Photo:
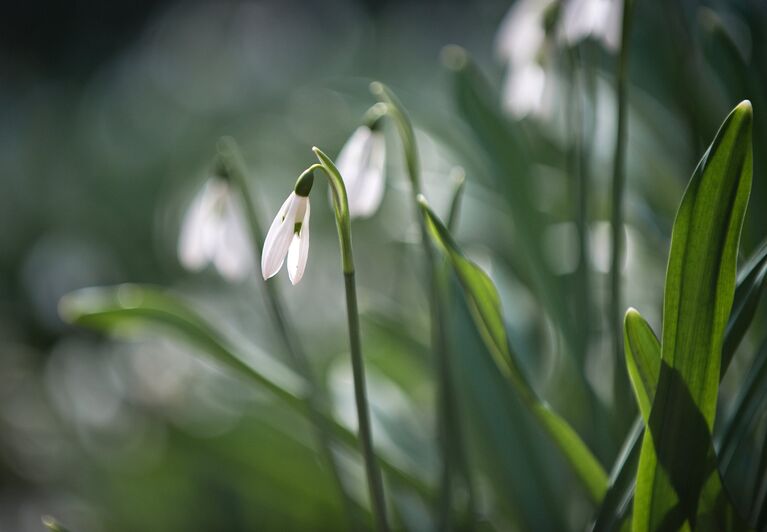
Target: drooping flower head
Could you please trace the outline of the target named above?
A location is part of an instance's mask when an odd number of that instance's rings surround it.
[[[564,5],[561,26],[561,37],[567,44],[572,46],[589,37],[599,40],[608,51],[615,52],[619,49],[621,34],[621,18],[623,6],[623,0],[569,0]]]
[[[265,281],[278,273],[287,257],[287,268],[289,277],[293,286],[301,280],[306,267],[309,248],[309,232],[310,204],[308,196],[313,182],[311,171],[300,178],[294,190],[283,203],[269,229],[264,244],[261,263],[262,274]]]
[[[383,133],[380,129],[380,119],[368,125],[359,126],[350,137],[338,155],[336,165],[344,181],[348,197],[350,217],[368,217],[373,215],[379,207],[383,198],[385,183],[384,176],[385,154],[385,139]]]
[[[242,281],[252,269],[252,250],[241,206],[230,182],[225,177],[215,176],[207,180],[192,202],[183,220],[178,246],[179,260],[186,269],[197,271],[212,263],[223,277],[231,281]]]
[[[545,118],[550,115],[557,88],[557,76],[554,66],[555,44],[573,46],[590,37],[600,41],[609,52],[615,52],[620,45],[621,19],[623,0],[516,0],[503,20],[496,36],[496,51],[499,58],[507,64],[507,72],[503,85],[503,105],[516,119],[531,115]]]

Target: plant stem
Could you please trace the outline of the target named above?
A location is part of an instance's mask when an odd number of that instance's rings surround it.
[[[351,230],[347,193],[342,177],[332,160],[318,148],[313,149],[330,183],[333,193],[333,202],[337,228],[345,286],[348,326],[358,424],[359,437],[365,466],[370,498],[377,531],[388,532],[389,527],[382,479],[373,444],[370,420],[370,413],[366,390],[364,364],[362,352],[356,289]]]
[[[622,18],[621,41],[616,79],[617,103],[617,126],[612,189],[611,243],[609,326],[612,340],[611,345],[616,358],[613,376],[613,397],[619,406],[628,395],[629,388],[622,354],[622,323],[623,317],[622,300],[621,269],[624,253],[624,223],[623,200],[625,185],[626,138],[628,121],[627,110],[627,84],[629,60],[629,41],[631,26],[631,18],[634,0],[624,0]]]
[[[309,384],[310,392],[306,397],[307,409],[315,430],[320,449],[341,499],[346,516],[351,528],[355,530],[359,528],[357,520],[354,502],[344,485],[339,465],[333,452],[329,427],[326,419],[327,403],[314,371],[299,341],[298,336],[292,328],[286,311],[274,283],[264,282],[261,285],[265,293],[271,319],[284,343],[294,368],[302,375]],[[265,238],[249,186],[246,167],[236,142],[232,138],[222,138],[219,144],[219,153],[225,172],[239,190],[247,219],[253,247],[255,263],[259,262],[258,250],[262,249]]]
[[[376,522],[376,528],[381,532],[389,531],[382,481],[373,446],[369,410],[366,389],[364,364],[361,348],[355,277],[354,271],[344,273],[348,324],[356,406],[357,410],[359,435],[364,459],[373,512]]]
[[[431,323],[431,343],[435,361],[437,365],[438,386],[437,397],[438,404],[439,434],[442,450],[442,472],[439,511],[437,525],[439,530],[452,530],[453,483],[452,466],[454,458],[462,470],[468,493],[467,509],[469,516],[469,526],[473,526],[474,512],[473,491],[465,454],[459,416],[453,404],[453,393],[450,375],[449,344],[444,325],[445,321],[444,316],[445,309],[444,294],[439,280],[441,272],[434,255],[434,251],[428,237],[425,216],[419,204],[418,198],[422,193],[418,152],[414,131],[405,109],[394,94],[383,84],[376,82],[371,85],[371,91],[387,108],[387,113],[394,121],[401,139],[408,174],[411,184],[411,192],[421,235],[421,239],[430,283],[429,300]],[[454,218],[457,211],[457,203],[450,208]],[[461,196],[459,187],[456,198]]]

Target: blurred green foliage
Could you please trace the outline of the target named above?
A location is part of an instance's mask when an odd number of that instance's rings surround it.
[[[41,34],[39,46],[64,50],[47,62],[10,40],[0,52],[4,75],[0,96],[0,530],[42,530],[41,515],[53,515],[73,531],[340,530],[349,522],[301,406],[202,356],[202,349],[154,328],[136,332],[120,323],[118,341],[64,323],[58,313],[59,298],[77,288],[128,282],[156,285],[190,307],[256,372],[276,367],[295,382],[284,344],[272,324],[259,279],[230,284],[211,269],[186,273],[176,257],[180,225],[191,198],[211,173],[218,137],[231,134],[242,146],[262,224],[266,224],[301,170],[313,161],[311,145],[335,155],[373,101],[367,84],[377,78],[393,87],[411,114],[419,147],[424,195],[444,221],[453,195],[452,170],[463,166],[467,181],[453,237],[495,285],[504,321],[499,323],[531,388],[571,425],[605,470],[610,472],[629,433],[639,449],[637,407],[614,398],[613,377],[627,368],[610,346],[608,306],[610,183],[615,142],[615,57],[594,39],[556,48],[549,59],[557,90],[549,116],[516,119],[504,109],[502,91],[507,68],[494,52],[496,33],[510,4],[493,0],[473,2],[170,2],[145,11],[133,33],[118,32],[103,53],[87,50],[110,40],[92,17],[66,36]],[[664,277],[674,216],[691,173],[729,110],[743,98],[753,101],[754,182],[740,249],[738,292],[753,324],[731,320],[724,355],[733,359],[721,385],[713,437],[724,483],[743,517],[764,528],[767,457],[765,310],[757,298],[764,275],[764,252],[755,254],[767,226],[765,164],[767,136],[767,6],[754,0],[657,2],[636,2],[631,44],[623,306],[637,307],[654,331],[660,332]],[[434,530],[440,469],[437,374],[430,347],[428,290],[405,162],[397,149],[388,150],[385,203],[375,217],[352,224],[376,447],[384,461],[387,493],[399,529]],[[468,474],[453,481],[455,513],[476,512],[476,530],[582,530],[602,515],[561,453],[495,364],[456,278],[446,273],[448,351]],[[312,252],[304,281],[293,289],[284,277],[275,279],[304,348],[329,397],[337,430],[349,435],[356,427],[333,212],[315,192],[312,216]],[[335,447],[358,516],[367,518],[365,481],[359,455],[349,445]],[[634,475],[604,500],[615,502],[598,525],[624,514]],[[456,69],[455,54],[441,52],[446,44],[462,45],[474,60]],[[390,146],[399,142],[393,127],[386,130]]]

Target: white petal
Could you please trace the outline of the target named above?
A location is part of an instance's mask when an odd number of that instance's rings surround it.
[[[293,200],[297,197],[293,191],[283,204],[271,225],[266,237],[262,254],[261,263],[263,278],[267,279],[275,275],[279,270],[283,263],[292,239],[295,221],[297,202]]]
[[[542,67],[535,62],[521,67],[510,66],[503,88],[503,107],[517,118],[522,118],[531,113],[536,113],[542,109],[543,97],[546,81],[546,74]]]
[[[622,4],[621,0],[571,0],[566,3],[563,11],[562,36],[567,44],[573,45],[582,40],[592,35],[602,39],[607,39],[606,31],[608,30],[609,18],[614,15],[614,7],[618,4]],[[614,39],[614,35],[610,35],[609,39]]]
[[[229,194],[222,219],[222,226],[213,260],[216,267],[222,276],[232,281],[240,281],[246,278],[250,272],[253,265],[252,258],[252,246],[249,237],[242,208],[235,197]]]
[[[365,166],[369,151],[373,133],[369,127],[365,126],[360,126],[355,130],[342,149],[336,159],[336,165],[344,181],[347,191],[357,182]]]
[[[309,233],[310,206],[307,199],[305,215],[299,233],[294,235],[289,248],[287,260],[287,267],[290,280],[293,285],[297,284],[301,279],[304,273],[308,259],[309,245]]]
[[[500,59],[515,64],[527,63],[535,60],[545,40],[545,32],[543,26],[543,16],[551,0],[518,0],[512,6],[502,21],[496,36],[496,52]]]
[[[377,131],[372,134],[369,153],[364,171],[349,194],[349,203],[350,217],[369,217],[377,211],[383,199],[385,184],[384,177],[385,155],[385,139],[382,133]]]
[[[622,25],[623,1],[619,0],[612,0],[604,26],[601,31],[601,39],[604,45],[607,50],[614,53],[618,51],[620,45],[622,29]]]
[[[216,207],[221,194],[221,188],[216,178],[205,183],[195,197],[186,214],[183,221],[178,246],[179,259],[183,266],[191,270],[199,270],[209,261],[213,254],[215,237],[217,230]]]

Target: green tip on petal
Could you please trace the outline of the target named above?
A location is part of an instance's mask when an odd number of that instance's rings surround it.
[[[294,192],[299,196],[304,197],[308,197],[311,191],[313,185],[314,179],[314,171],[310,168],[303,172],[297,181],[294,188]]]

